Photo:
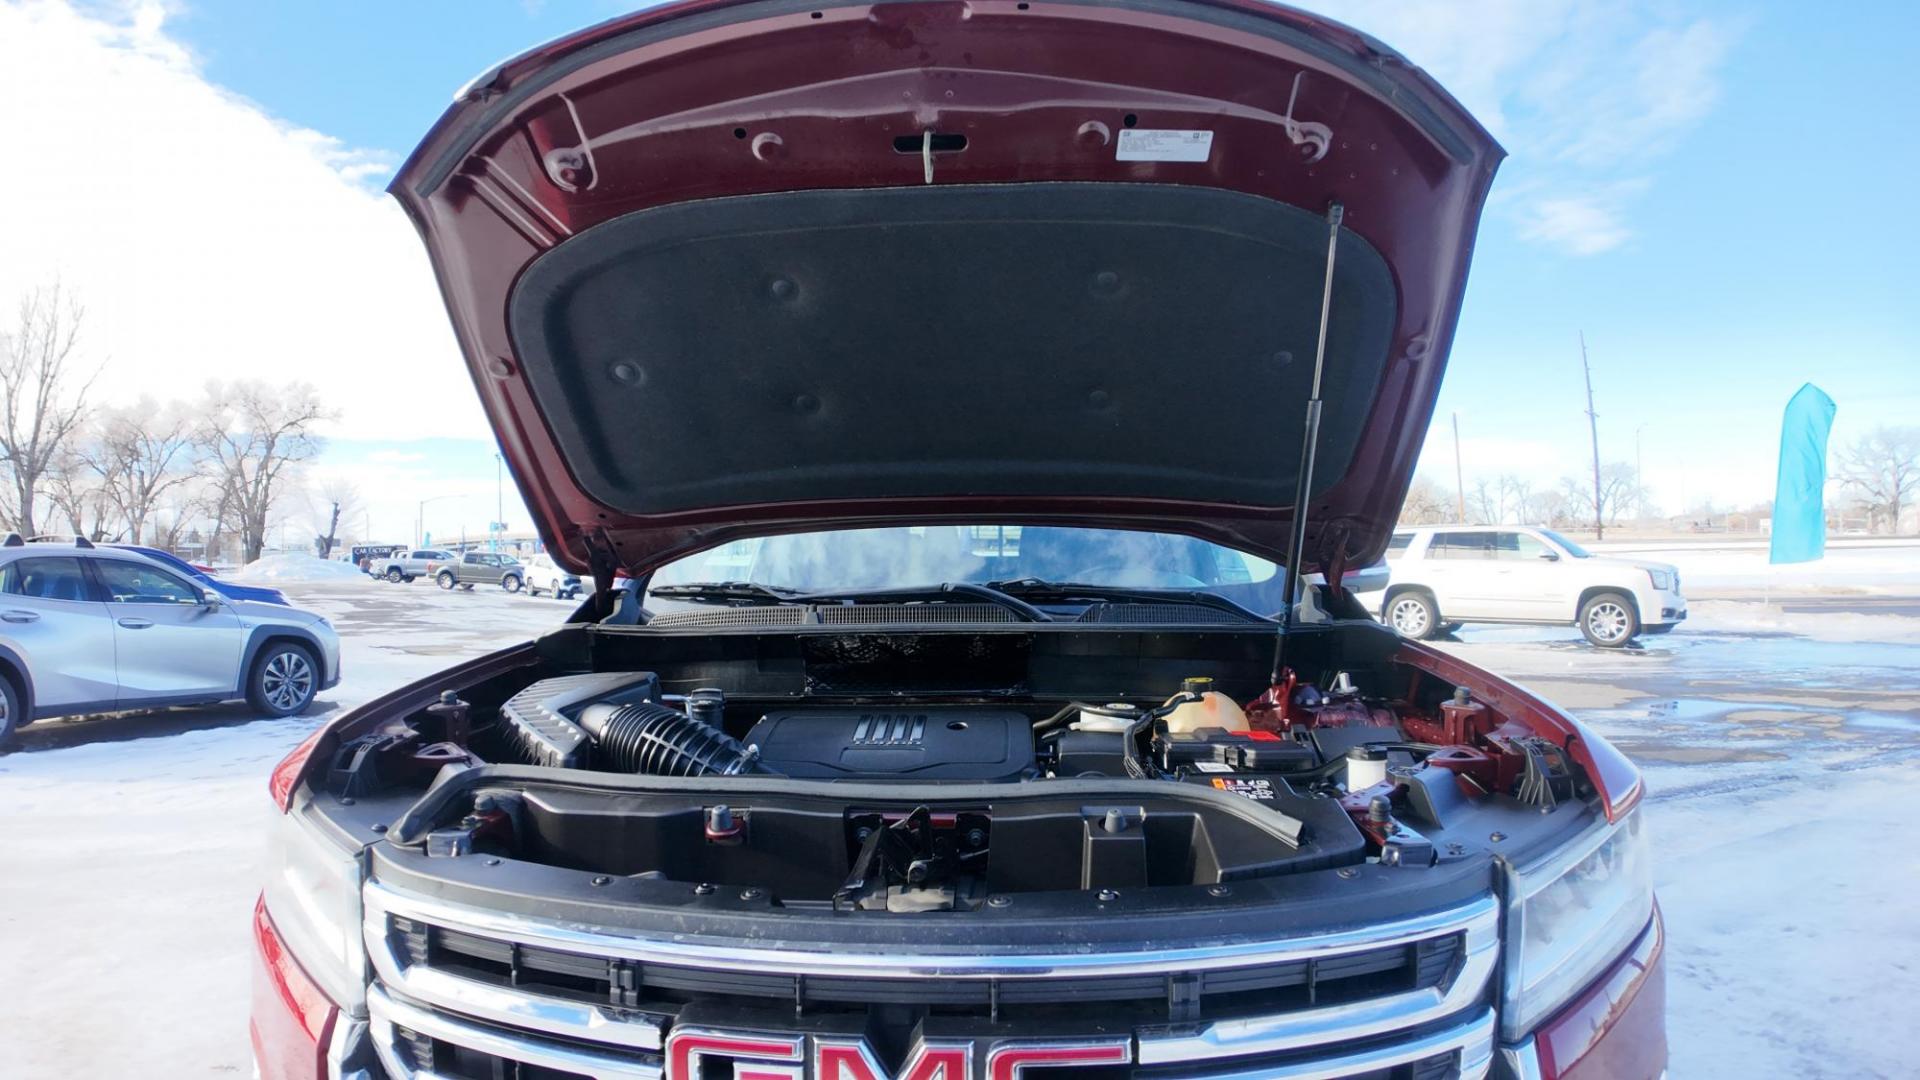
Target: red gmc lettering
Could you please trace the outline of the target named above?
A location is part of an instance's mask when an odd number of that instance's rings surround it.
[[[802,1036],[784,1037],[730,1034],[693,1028],[674,1030],[664,1046],[665,1080],[696,1080],[699,1075],[699,1058],[709,1055],[747,1059],[741,1070],[753,1072],[756,1080],[796,1080],[805,1061]]]
[[[1070,1066],[1124,1065],[1132,1060],[1130,1040],[1117,1039],[1069,1043],[1044,1043],[1024,1045],[1017,1043],[1000,1044],[990,1051],[987,1057],[986,1080],[1019,1080],[1025,1069]]]
[[[874,1057],[864,1040],[844,1040],[816,1038],[813,1065],[813,1080],[892,1080]],[[922,1043],[917,1045],[896,1080],[970,1080],[972,1049],[969,1043]]]
[[[805,1051],[805,1038],[728,1033],[696,1028],[676,1029],[665,1042],[665,1080],[698,1080],[702,1056],[733,1058],[735,1080],[973,1080],[974,1044],[959,1040],[937,1040],[917,1044],[896,1077],[888,1073],[862,1038],[814,1037],[810,1062]],[[1126,1064],[1132,1060],[1131,1041],[1124,1038],[1082,1041],[1005,1042],[994,1045],[987,1054],[984,1080],[1020,1080],[1027,1069]]]

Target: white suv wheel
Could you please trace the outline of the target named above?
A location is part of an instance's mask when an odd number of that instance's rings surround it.
[[[1418,594],[1407,593],[1396,597],[1389,607],[1388,620],[1393,629],[1408,637],[1419,639],[1428,635],[1433,627],[1433,616],[1428,602]]]
[[[1628,643],[1639,632],[1638,620],[1628,601],[1617,594],[1608,593],[1595,596],[1584,605],[1580,613],[1580,629],[1590,643],[1603,647],[1619,647]]]

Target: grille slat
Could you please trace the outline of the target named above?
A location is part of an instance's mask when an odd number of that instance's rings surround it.
[[[493,986],[522,988],[628,1008],[655,1001],[672,1002],[710,996],[825,1007],[880,1002],[959,1009],[988,1018],[996,993],[1001,1006],[1043,1005],[1065,1001],[1099,1001],[1126,1004],[1145,1020],[1157,1022],[1224,1018],[1282,1007],[1305,1008],[1313,1004],[1439,986],[1451,971],[1461,946],[1459,933],[1428,939],[1415,945],[1376,948],[1309,961],[1292,961],[1197,972],[1192,992],[1172,986],[1164,973],[1118,976],[983,980],[908,980],[816,975],[808,978],[635,962],[514,944],[393,916],[388,923],[399,955]],[[1197,993],[1197,1011],[1182,1000]]]

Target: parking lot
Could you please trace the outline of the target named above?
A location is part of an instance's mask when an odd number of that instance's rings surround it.
[[[1904,1045],[1873,1020],[1920,991],[1920,942],[1910,930],[1911,895],[1920,884],[1920,852],[1894,841],[1920,744],[1920,583],[1876,570],[1878,586],[1843,577],[1764,588],[1736,573],[1699,573],[1689,623],[1634,650],[1596,651],[1569,629],[1468,629],[1441,646],[1529,685],[1598,727],[1646,769],[1669,946],[1672,1076],[1910,1076]],[[257,721],[241,705],[36,724],[0,762],[0,982],[13,989],[0,1021],[8,1075],[247,1075],[247,916],[257,890],[270,767],[321,720],[402,683],[538,632],[562,619],[573,605],[549,599],[357,581],[288,587],[297,603],[328,613],[343,637],[345,679],[305,717]],[[157,988],[194,1010],[129,999]],[[1854,977],[1861,957],[1873,956],[1878,977]]]

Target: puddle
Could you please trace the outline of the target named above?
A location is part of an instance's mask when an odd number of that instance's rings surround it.
[[[1688,765],[1778,761],[1786,759],[1788,755],[1784,753],[1746,748],[1726,747],[1676,746],[1663,743],[1616,739],[1614,744],[1636,761]]]

